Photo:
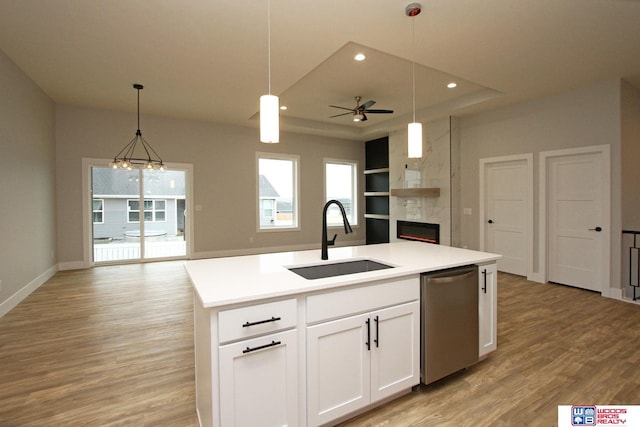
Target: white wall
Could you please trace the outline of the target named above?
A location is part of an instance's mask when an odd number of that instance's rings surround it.
[[[323,157],[359,161],[361,171],[364,166],[364,142],[336,139],[282,132],[280,144],[259,144],[259,130],[254,128],[142,115],[140,124],[143,136],[162,157],[165,162],[194,164],[194,204],[199,210],[194,211],[194,258],[201,257],[320,247],[321,233],[321,215],[324,202]],[[58,105],[56,111],[58,230],[58,247],[60,263],[75,265],[83,261],[82,210],[82,158],[103,158],[108,162],[135,134],[136,114]],[[256,222],[256,151],[300,155],[300,190],[301,206],[299,231],[258,233]],[[363,213],[364,203],[364,183],[361,181],[359,225],[349,236],[338,230],[337,244],[356,244],[364,242],[365,236]]]
[[[21,71],[4,53],[0,51],[0,180],[0,278],[2,282],[0,292],[0,317],[56,272],[55,171],[54,107],[53,101]]]
[[[609,144],[611,148],[612,175],[611,184],[611,285],[619,288],[620,266],[620,218],[621,214],[620,197],[620,85],[617,79],[559,94],[469,117],[462,117],[460,123],[461,147],[461,208],[472,208],[472,215],[461,215],[461,245],[474,249],[479,249],[479,159],[527,153],[534,153],[534,183],[538,182],[538,152],[575,147]],[[538,252],[538,188],[535,183],[534,193],[534,253]],[[534,259],[534,272],[538,267],[537,259]]]
[[[623,80],[621,87],[622,118],[621,141],[622,205],[622,229],[640,231],[640,89],[636,88]]]

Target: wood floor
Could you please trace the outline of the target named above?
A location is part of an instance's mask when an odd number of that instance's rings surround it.
[[[80,271],[60,272],[0,320],[0,427],[33,426],[197,426],[195,411],[192,300],[190,285],[181,262],[171,262],[96,268]],[[498,288],[498,350],[475,366],[342,424],[350,426],[555,426],[557,421],[557,404],[640,404],[640,306],[612,300],[591,292],[558,285],[532,283],[516,276],[500,274]]]

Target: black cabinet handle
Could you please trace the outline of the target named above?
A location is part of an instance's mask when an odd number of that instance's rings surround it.
[[[367,350],[370,350],[371,346],[370,345],[370,319],[367,318],[366,322],[365,322],[367,326],[367,340],[366,342]]]
[[[266,323],[270,322],[274,322],[282,319],[280,318],[282,317],[273,317],[273,316],[269,319],[253,322],[247,322],[242,325],[242,327],[248,327],[252,326]]]
[[[252,348],[248,347],[242,351],[243,354],[271,347],[276,346],[281,344],[281,341],[272,341],[271,343],[256,347]]]
[[[485,294],[487,293],[487,271],[485,268],[482,272],[484,281],[484,285],[483,285],[482,289]]]
[[[597,227],[589,229],[589,231],[593,231],[600,232],[602,231],[602,228],[598,226]]]
[[[376,337],[374,341],[377,349],[379,346],[379,316],[377,316],[374,318],[376,329]]]
[[[489,219],[488,222],[489,224],[493,224],[495,222],[491,219]]]

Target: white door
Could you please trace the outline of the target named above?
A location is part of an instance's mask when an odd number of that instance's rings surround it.
[[[220,397],[221,426],[298,426],[298,395],[297,331],[291,331],[248,340],[220,347],[220,390],[224,390]]]
[[[504,257],[498,261],[498,270],[518,275],[527,276],[527,266],[531,244],[527,229],[532,222],[530,200],[531,188],[531,168],[530,161],[527,157],[513,160],[487,159],[483,161],[482,167],[484,187],[484,211],[482,216],[483,222],[484,245],[483,250],[494,253],[500,254]]]
[[[315,426],[323,424],[361,408],[370,402],[370,359],[368,347],[372,344],[368,339],[371,331],[371,323],[367,329],[368,315],[360,315],[339,320],[324,323],[307,328],[307,386],[308,426]]]
[[[372,342],[371,351],[371,401],[375,402],[418,384],[420,380],[420,362],[419,358],[420,350],[419,334],[420,328],[420,303],[417,301],[385,309],[371,314],[370,318],[372,322],[371,337]]]
[[[588,152],[586,153],[546,157],[547,223],[548,254],[547,259],[549,281],[601,292],[605,281],[604,266],[608,261],[607,245],[609,236],[608,223],[605,223],[605,210],[608,205],[608,175],[605,171],[604,155],[600,152]]]

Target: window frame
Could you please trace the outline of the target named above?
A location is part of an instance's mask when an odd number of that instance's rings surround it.
[[[359,205],[358,201],[359,191],[359,163],[357,160],[353,160],[329,158],[323,158],[324,190],[324,199],[326,204],[330,199],[327,193],[327,164],[342,165],[346,165],[351,166],[352,200],[351,215],[348,219],[351,226],[358,226],[359,222],[358,219]],[[327,225],[330,227],[343,227],[342,221],[338,222],[329,222],[328,220]]]
[[[296,155],[281,153],[256,152],[255,170],[256,184],[256,228],[257,232],[300,231],[300,172],[300,156]],[[270,226],[263,226],[260,221],[261,217],[262,199],[260,193],[260,159],[288,161],[292,162],[292,199],[291,203],[292,207],[292,225]],[[277,201],[274,207],[277,215]]]

